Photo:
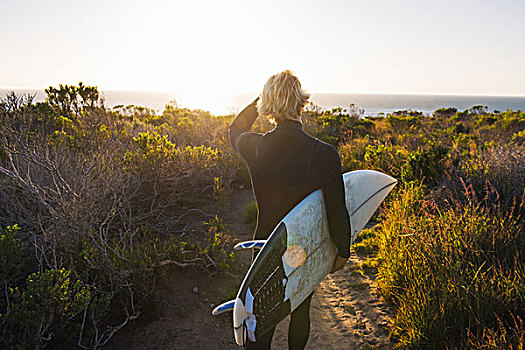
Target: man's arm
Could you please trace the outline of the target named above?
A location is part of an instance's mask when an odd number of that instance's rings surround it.
[[[233,147],[238,151],[238,142],[240,137],[242,133],[249,131],[258,116],[258,112],[256,106],[258,99],[257,97],[254,101],[242,110],[232,123],[229,128],[229,135],[230,141]]]
[[[326,156],[327,166],[329,170],[325,183],[323,187],[323,192],[326,205],[327,215],[330,234],[338,250],[338,255],[334,262],[331,273],[343,268],[350,254],[350,224],[349,215],[346,206],[345,193],[340,159],[336,150],[330,147],[330,151]]]

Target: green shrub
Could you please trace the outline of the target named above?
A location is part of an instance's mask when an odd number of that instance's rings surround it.
[[[407,160],[408,152],[404,147],[385,144],[371,144],[366,147],[366,151],[364,157],[364,166],[369,169],[374,169],[382,171],[396,178],[400,178],[402,174],[402,171]]]
[[[436,186],[442,179],[447,168],[446,163],[448,153],[448,149],[441,145],[430,143],[427,148],[419,150],[410,154],[405,165],[402,170],[402,178],[406,181],[422,181],[430,184],[431,187]]]
[[[452,107],[447,107],[449,108],[440,108],[433,112],[433,116],[436,118],[440,118],[444,119],[445,118],[449,118],[455,114],[457,113],[457,109]]]
[[[404,113],[400,113],[396,115],[396,113],[390,115],[386,118],[386,122],[395,133],[405,133],[420,127],[422,124],[422,118],[420,114],[416,115],[411,115],[405,111]]]
[[[31,274],[27,277],[24,287],[17,287],[10,289],[8,312],[0,317],[5,324],[2,343],[17,346],[39,348],[46,343],[62,336],[69,322],[80,314],[87,306],[91,298],[91,293],[89,288],[82,285],[80,281],[73,278],[70,270],[60,269],[62,270],[48,270]]]
[[[232,250],[229,254],[225,248],[230,241],[229,236],[229,232],[223,222],[217,214],[216,216],[204,224],[209,228],[207,234],[208,240],[206,246],[203,250],[203,252],[209,255],[214,261],[218,263],[218,267],[224,270],[229,269],[231,265],[235,260],[235,254]]]
[[[318,112],[313,111],[308,114],[310,118],[314,118],[316,120],[318,128],[312,130],[318,138],[337,147],[338,144],[353,135],[363,136],[373,131],[375,127],[374,121],[363,118],[364,110],[357,107],[352,103],[348,108],[334,108],[330,111]]]
[[[24,264],[24,258],[22,254],[22,244],[16,237],[17,233],[20,229],[16,224],[12,226],[8,226],[4,229],[0,228],[0,280],[5,284],[1,287],[10,287],[19,280],[27,268]],[[2,305],[1,301],[0,305]]]
[[[372,142],[370,138],[367,136],[363,138],[352,138],[339,145],[338,151],[340,156],[343,172],[362,169],[369,167],[369,165],[365,163],[365,155],[367,148]]]

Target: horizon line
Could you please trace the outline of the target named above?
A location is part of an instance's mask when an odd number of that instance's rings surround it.
[[[408,95],[417,96],[451,96],[474,97],[510,97],[525,98],[525,94],[520,95],[516,94],[486,94],[464,93],[457,93],[413,92],[372,92],[368,91],[364,92],[334,91],[306,91],[312,94],[350,95],[400,95],[404,96]],[[172,94],[177,95],[175,92],[164,90],[150,90],[128,89],[106,89],[100,88],[96,85],[95,85],[100,92],[119,92],[142,93]],[[36,90],[44,92],[48,87],[44,88],[26,87],[9,87],[11,88],[0,87],[0,90],[10,91],[23,90]],[[237,96],[252,95],[255,93],[246,92],[234,94]],[[76,86],[75,84],[61,84],[63,85]]]
[[[500,94],[483,94],[461,93],[438,93],[416,92],[418,93],[410,92],[345,92],[323,91],[318,91],[314,92],[311,92],[311,94],[329,94],[336,95],[338,94],[343,95],[347,94],[352,95],[405,95],[419,96],[417,95],[426,96],[451,96],[474,97],[518,97],[525,98],[525,94],[521,95],[509,94],[510,95]]]

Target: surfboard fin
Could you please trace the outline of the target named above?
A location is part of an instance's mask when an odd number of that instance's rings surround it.
[[[247,241],[241,242],[235,245],[234,249],[238,250],[245,249],[249,249],[253,248],[258,249],[262,249],[262,248],[266,242],[266,240],[254,240],[250,241]]]
[[[232,300],[225,302],[216,307],[212,312],[212,315],[218,315],[224,313],[224,312],[233,311],[235,300]]]

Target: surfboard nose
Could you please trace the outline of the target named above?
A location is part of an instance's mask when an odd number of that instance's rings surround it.
[[[343,176],[345,184],[345,192],[350,195],[346,203],[350,218],[352,237],[352,241],[356,238],[357,234],[361,231],[388,194],[397,184],[397,180],[390,176],[380,172],[372,170],[359,170],[346,173]]]

